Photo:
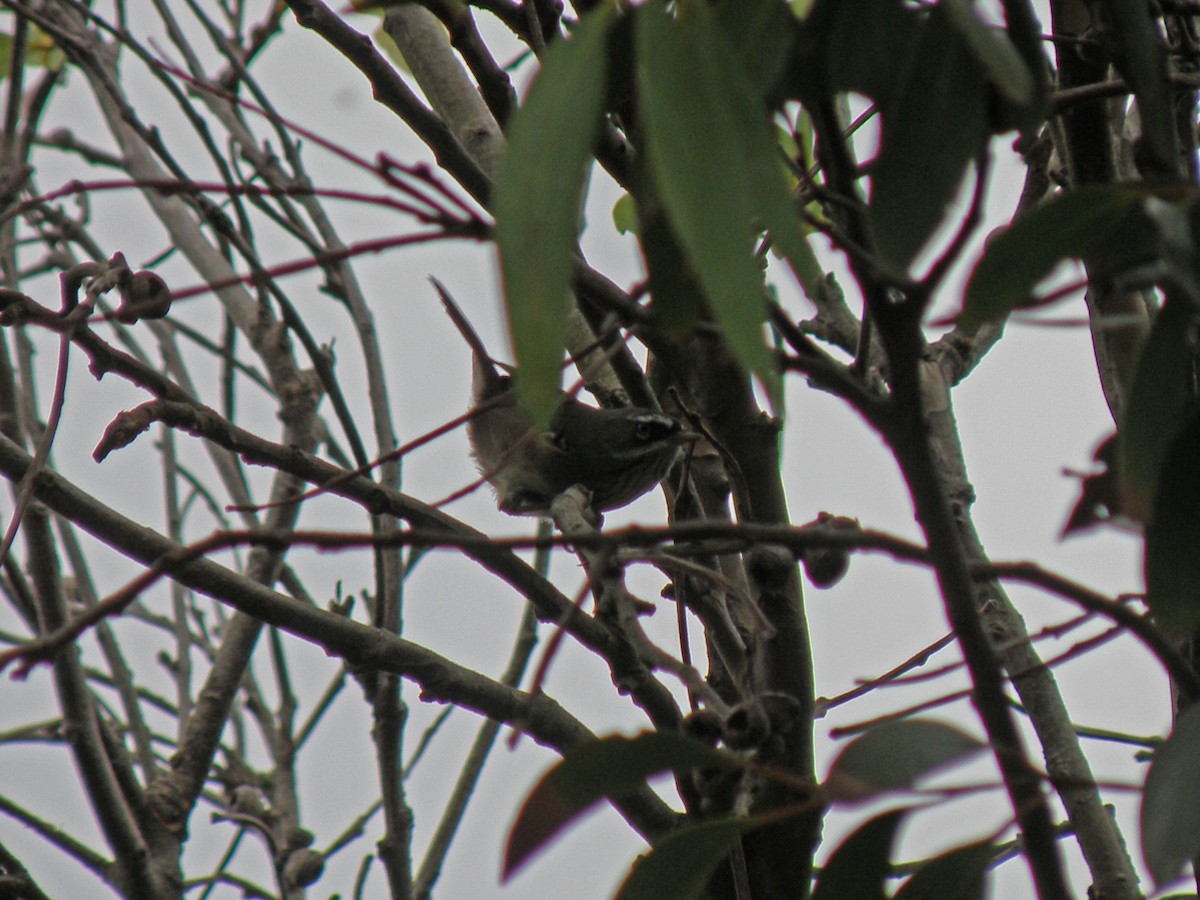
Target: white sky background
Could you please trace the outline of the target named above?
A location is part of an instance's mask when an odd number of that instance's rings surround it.
[[[1097,442],[1111,430],[1085,328],[1048,328],[1012,323],[999,344],[954,395],[969,472],[978,492],[975,520],[993,559],[1034,559],[1111,595],[1141,589],[1139,546],[1133,538],[1102,532],[1060,543],[1056,538],[1079,488],[1061,469],[1085,467]],[[425,280],[432,273],[447,284],[498,357],[506,354],[493,255],[487,247],[450,243],[359,258],[354,262],[390,358],[389,388],[401,442],[426,432],[467,407],[469,355]],[[515,753],[496,748],[435,895],[448,898],[602,898],[610,896],[642,844],[614,812],[604,810],[576,828],[507,887],[496,883],[505,832],[524,794],[555,757],[525,739]],[[892,667],[945,633],[945,621],[933,581],[924,571],[877,556],[854,558],[847,578],[830,592],[805,589],[819,695],[833,696]],[[917,537],[904,487],[879,439],[841,403],[790,379],[784,466],[794,522],[805,522],[822,510],[858,517],[864,526]],[[379,150],[405,161],[429,158],[392,115],[374,103],[362,78],[334,50],[290,21],[254,69],[285,116],[372,159]],[[520,601],[501,582],[448,551],[424,559],[407,585],[406,636],[490,675],[502,670],[521,610]],[[162,485],[144,474],[152,435],[96,466],[89,453],[112,415],[147,398],[114,376],[96,384],[76,354],[73,382],[55,451],[58,468],[125,513],[162,523]],[[321,849],[378,795],[368,708],[352,681],[300,761],[302,812]],[[1077,722],[1141,734],[1163,734],[1169,726],[1169,692],[1158,666],[1124,637],[1056,670]],[[46,791],[61,791],[60,822],[100,848],[65,748],[0,745],[0,790],[44,813]],[[638,730],[645,719],[613,691],[606,671],[587,654],[567,649],[553,667],[547,691],[599,733]],[[989,835],[1012,816],[1001,791],[909,819],[898,858],[909,858]],[[419,859],[478,721],[456,711],[407,786],[417,817]],[[334,304],[316,291],[309,275],[283,280],[319,342],[335,341],[339,375],[365,427],[365,405],[353,388],[359,377],[357,343]],[[474,478],[463,435],[456,432],[405,460],[404,489],[425,501],[436,501]],[[609,212],[617,193],[597,169],[583,244],[591,262],[627,287],[639,278],[633,240],[613,234]],[[96,882],[79,883],[79,869],[0,814],[0,839],[24,860],[51,897],[96,896]],[[834,711],[817,725],[821,772],[842,745],[826,739],[827,731],[963,685],[959,674],[926,685],[882,690]],[[120,194],[93,198],[98,233],[138,266],[164,249],[157,224],[132,225],[126,210],[146,207]],[[296,554],[319,601],[371,587],[372,575],[365,556]],[[25,681],[0,680],[0,732],[57,714],[45,669]],[[367,207],[327,204],[346,241],[410,232],[412,224]],[[77,73],[67,91],[78,99],[56,98],[49,126],[64,125],[97,142],[108,143]],[[448,510],[475,527],[497,536],[529,534],[533,522],[504,517],[482,491]],[[1088,741],[1086,747],[1099,779],[1138,783],[1145,776],[1130,747]],[[376,820],[365,839],[331,860],[314,896],[351,892],[358,861],[380,834]],[[310,143],[304,157],[318,186],[375,190],[374,183]],[[200,810],[192,818],[188,853],[212,865],[234,832]],[[343,501],[323,500],[306,508],[301,527],[366,530],[366,515]],[[1074,607],[1013,586],[1011,592],[1033,632],[1076,615]],[[1008,218],[1021,177],[1006,138],[997,143],[997,198],[988,211],[992,222]],[[307,684],[309,702],[338,668],[317,649],[305,646],[293,655],[294,677]],[[125,87],[151,100],[138,111],[167,130],[178,117],[151,80]],[[997,898],[1031,895],[1023,862],[1006,863],[993,878]],[[37,178],[43,191],[81,174],[77,164],[43,152]],[[608,524],[664,521],[663,500],[657,493],[608,518]],[[441,708],[421,703],[408,684],[410,750]],[[824,855],[869,813],[855,808],[828,817]],[[1108,792],[1138,860],[1135,794]],[[143,626],[121,624],[130,651],[136,640],[147,667],[164,640]],[[210,295],[179,304],[171,315],[210,324],[218,306]],[[673,609],[665,601],[649,627],[663,646],[673,647]],[[581,584],[573,559],[559,554],[554,578],[570,596]],[[273,407],[241,407],[267,437],[277,436]],[[932,713],[980,733],[967,702]],[[160,270],[176,290],[196,283],[195,276],[174,260]],[[1042,644],[1042,656],[1054,656],[1103,624]],[[114,590],[135,569],[110,553],[114,565],[101,589]],[[1088,880],[1070,840],[1063,842],[1081,897]],[[42,342],[43,403],[52,385],[53,346]],[[648,598],[656,597],[662,576],[644,572],[632,583]],[[987,761],[946,780],[997,780]],[[196,440],[179,435],[180,452],[207,472]],[[961,278],[940,297],[938,313],[956,308]],[[386,896],[384,873],[376,866],[366,896]],[[1081,300],[1051,309],[1052,316],[1084,316]],[[196,515],[192,538],[211,532],[212,520]],[[802,300],[784,295],[797,318],[810,314]],[[167,594],[159,588],[146,602],[166,610]],[[296,247],[280,245],[278,262],[299,257]],[[252,860],[262,847],[249,838],[240,851]],[[42,302],[57,296],[53,282],[45,279]],[[271,680],[264,655],[257,667],[263,684]],[[370,32],[375,20],[359,16],[355,26]],[[935,657],[935,664],[958,658],[950,649]],[[4,610],[0,628],[18,628]]]

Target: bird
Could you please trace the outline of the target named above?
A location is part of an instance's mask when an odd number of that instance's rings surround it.
[[[498,509],[513,516],[548,515],[554,498],[577,484],[589,493],[591,510],[600,513],[623,507],[658,485],[681,455],[683,446],[700,437],[669,415],[643,407],[595,408],[564,394],[545,431],[538,431],[518,402],[511,378],[489,354],[478,335],[440,281],[430,278],[448,314],[472,351],[472,392],[474,413],[466,425],[475,465],[495,491]]]

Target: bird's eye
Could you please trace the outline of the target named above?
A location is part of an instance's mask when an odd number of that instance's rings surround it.
[[[673,421],[657,418],[644,417],[637,420],[635,427],[635,438],[640,443],[647,444],[662,439],[671,433],[677,426]]]

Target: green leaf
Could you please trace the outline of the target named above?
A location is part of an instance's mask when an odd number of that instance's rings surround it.
[[[1162,465],[1159,487],[1152,514],[1145,531],[1145,572],[1148,606],[1158,626],[1169,634],[1182,637],[1194,634],[1200,625],[1200,417],[1193,414],[1191,419],[1176,436]]]
[[[902,91],[909,70],[916,62],[914,51],[920,28],[917,17],[896,0],[816,0],[802,25],[798,50],[794,56],[798,63],[793,83],[804,97],[813,97],[848,91],[859,92],[884,105],[897,92]]]
[[[1034,80],[1020,54],[1003,33],[984,23],[976,13],[976,5],[968,0],[943,0],[942,4],[949,22],[967,47],[987,79],[1008,103],[1021,106],[1031,103],[1035,98]]]
[[[985,841],[958,847],[924,863],[895,895],[894,900],[983,900],[987,895],[986,875],[989,867],[997,858],[997,849],[991,842]]]
[[[399,47],[389,33],[383,28],[382,21],[387,6],[397,4],[385,3],[380,4],[367,8],[355,10],[356,12],[375,16],[381,21],[372,36],[377,46],[400,72],[411,75],[411,68]]]
[[[735,109],[735,80],[720,68],[703,5],[693,6],[686,24],[673,21],[663,12],[661,3],[650,3],[638,9],[635,31],[638,76],[649,166],[674,233],[682,245],[712,305],[713,312],[736,356],[774,392],[780,379],[764,340],[765,307],[762,302],[760,270],[752,255],[752,185],[738,136],[741,123]]]
[[[736,65],[757,97],[766,97],[771,94],[784,67],[788,62],[797,24],[795,18],[784,5],[775,0],[719,0],[711,6],[713,22],[724,38],[729,48],[736,57]]]
[[[636,206],[632,196],[625,192],[615,203],[612,210],[612,216],[615,227],[620,234],[637,233],[639,229]]]
[[[675,22],[663,12],[662,3],[650,3],[637,10],[635,45],[648,168],[675,237],[681,245],[733,353],[762,382],[773,402],[779,397],[780,377],[764,332],[766,316],[760,267],[752,253],[755,220],[763,222],[798,273],[815,288],[820,272],[789,196],[767,114],[704,3],[688,6],[688,15]]]
[[[800,156],[800,147],[793,133],[781,125],[776,122],[775,129],[775,135],[776,141],[780,149],[788,159],[795,159]]]
[[[52,37],[36,25],[29,24],[28,28],[23,61],[24,66],[42,68],[52,71],[60,71],[67,61],[66,53],[54,42]],[[0,33],[0,82],[6,78],[11,67],[11,60],[13,39],[11,34]]]
[[[792,187],[778,154],[778,141],[775,128],[765,113],[764,100],[760,87],[737,77],[745,56],[755,53],[754,46],[743,52],[743,59],[736,58],[727,43],[715,29],[710,29],[697,39],[711,43],[719,70],[725,72],[731,103],[730,107],[737,121],[736,137],[740,138],[742,163],[750,179],[755,214],[769,230],[773,248],[783,255],[809,299],[818,299],[824,272],[807,239],[807,229],[792,198]],[[772,30],[779,29],[791,39],[791,16],[784,15],[782,23],[766,17]],[[777,3],[761,1],[758,5],[778,9]]]
[[[502,877],[507,879],[570,824],[603,799],[627,794],[641,786],[648,777],[666,772],[715,767],[726,768],[738,765],[737,759],[681,734],[648,732],[632,738],[618,736],[599,739],[584,745],[569,753],[540,780],[526,799],[508,835]]]
[[[1194,704],[1178,718],[1168,739],[1155,750],[1145,783],[1140,814],[1140,826],[1143,857],[1157,887],[1179,878],[1185,865],[1200,852],[1200,767],[1196,764],[1200,756],[1200,706]]]
[[[871,729],[849,743],[833,762],[824,784],[826,794],[832,802],[856,802],[872,798],[882,793],[910,789],[921,777],[980,752],[986,746],[975,738],[957,728],[934,721],[913,719],[884,723]]]
[[[1131,3],[1126,0],[1099,0],[1109,23],[1106,33],[1119,45],[1112,62],[1133,90],[1136,98],[1142,138],[1157,159],[1160,175],[1175,175],[1179,169],[1178,154],[1167,61],[1160,35],[1146,3]]]
[[[602,3],[580,21],[570,38],[553,42],[545,56],[543,65],[509,131],[508,146],[494,187],[493,210],[509,321],[518,367],[517,390],[535,421],[546,422],[559,400],[560,370],[575,253],[593,148],[600,125],[607,83],[607,40],[614,8]]]
[[[974,330],[986,322],[1005,317],[1016,307],[1029,299],[1036,285],[1063,260],[1087,256],[1118,232],[1135,211],[1143,195],[1141,191],[1124,186],[1107,185],[1082,187],[1058,195],[1020,218],[1010,227],[988,241],[984,255],[976,265],[969,282],[959,323],[966,330]]]
[[[968,166],[986,145],[993,125],[1004,128],[1016,123],[1030,124],[1040,116],[1044,98],[1044,59],[1035,74],[1026,49],[980,21],[968,0],[950,0],[922,12],[893,0],[818,0],[800,30],[790,87],[796,96],[819,101],[838,92],[855,91],[874,100],[883,115],[880,147],[871,169],[870,209],[876,250],[885,265],[896,272],[905,272],[944,219],[948,207],[958,193]],[[1024,36],[1028,17],[1013,14],[1013,38]]]
[[[1043,122],[1048,112],[1048,104],[1051,88],[1048,65],[1042,38],[1043,30],[1028,0],[1002,0],[1009,38],[1012,45],[1021,58],[1030,77],[1034,93],[1027,103],[1018,105],[1003,102],[996,111],[996,120],[992,123],[995,132],[1013,129],[1030,132]]]
[[[981,73],[965,43],[950,22],[950,15],[940,4],[931,11],[914,49],[916,60],[886,101],[880,101],[882,116],[880,148],[871,171],[870,213],[877,252],[886,266],[903,273],[942,222],[961,185],[968,163],[976,158],[989,136],[986,114],[988,95]]]
[[[1117,467],[1122,511],[1140,521],[1150,520],[1155,497],[1163,483],[1163,465],[1176,437],[1187,422],[1186,412],[1191,406],[1194,357],[1192,330],[1196,320],[1196,310],[1185,302],[1169,298],[1156,316],[1139,356],[1131,390],[1123,411],[1118,437]]]
[[[813,5],[813,0],[788,0],[788,6],[792,14],[797,18],[802,19],[807,16]]]
[[[748,832],[776,820],[777,815],[747,818],[729,818],[707,821],[675,829],[656,842],[651,850],[638,859],[616,895],[616,900],[692,900],[700,895],[719,865],[726,863],[728,851],[736,840]]]
[[[910,808],[902,808],[882,814],[868,821],[845,839],[823,867],[812,895],[812,900],[886,900],[885,883],[890,872],[889,859],[896,831]]]

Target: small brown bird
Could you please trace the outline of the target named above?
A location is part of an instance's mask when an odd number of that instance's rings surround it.
[[[546,515],[554,498],[576,484],[590,492],[592,509],[601,512],[623,507],[658,484],[678,458],[683,445],[698,438],[670,416],[644,408],[598,409],[564,395],[547,431],[538,433],[518,404],[511,380],[487,353],[478,335],[438,280],[430,278],[449,315],[473,352],[472,400],[477,407],[489,404],[466,424],[477,468],[495,489],[499,509],[512,515]]]

